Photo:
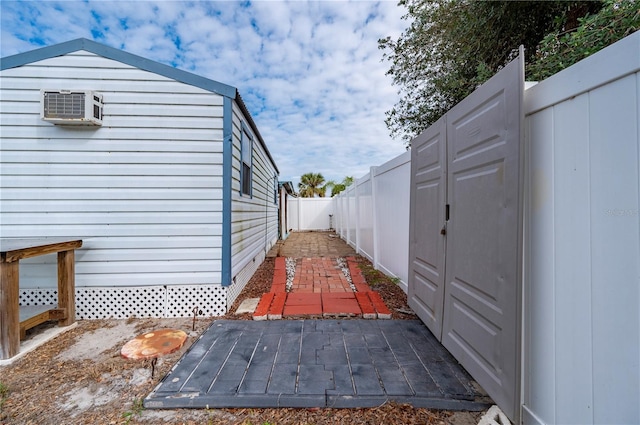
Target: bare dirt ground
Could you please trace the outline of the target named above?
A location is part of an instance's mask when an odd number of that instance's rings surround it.
[[[252,320],[250,314],[234,315],[239,303],[246,298],[256,298],[270,290],[274,260],[269,257],[257,271],[226,316],[213,318],[198,318],[193,330],[193,318],[108,320],[80,321],[77,327],[61,335],[8,366],[0,366],[0,424],[41,424],[45,425],[102,424],[235,424],[241,425],[332,424],[438,424],[470,425],[477,423],[483,413],[438,411],[390,403],[369,409],[209,409],[152,410],[143,408],[142,401],[152,390],[199,335],[216,319]],[[126,360],[119,355],[122,345],[136,336],[152,330],[166,327],[185,330],[189,337],[182,349],[159,359],[153,380],[149,361]],[[366,259],[357,256],[368,283],[379,292],[393,314],[393,319],[415,319],[406,303],[406,295],[396,283],[374,269]],[[36,328],[35,333],[44,331]]]

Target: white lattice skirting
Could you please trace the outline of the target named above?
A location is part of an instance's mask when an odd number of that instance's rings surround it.
[[[108,318],[123,319],[134,317],[188,317],[193,316],[194,307],[198,309],[198,315],[207,317],[225,315],[227,307],[227,288],[217,285],[181,285],[179,286],[158,286],[107,288],[92,288],[82,287],[76,288],[76,319],[104,319]],[[19,295],[20,306],[50,305],[57,303],[57,289],[21,289]]]

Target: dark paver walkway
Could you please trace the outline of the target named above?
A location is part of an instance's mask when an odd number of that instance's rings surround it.
[[[298,407],[330,407],[347,408],[376,406],[391,400],[419,407],[458,410],[482,410],[490,406],[490,400],[480,391],[467,373],[438,342],[420,321],[394,320],[321,320],[247,321],[220,320],[214,322],[144,402],[146,408]]]

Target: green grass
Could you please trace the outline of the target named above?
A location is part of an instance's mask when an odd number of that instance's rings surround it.
[[[385,283],[392,282],[399,285],[400,278],[390,277],[379,271],[374,268],[372,264],[365,262],[359,263],[359,267],[366,281],[370,286],[375,288],[377,286]]]
[[[122,417],[127,421],[124,423],[128,424],[135,416],[139,415],[144,411],[143,400],[138,398],[134,398],[133,403],[131,410],[127,411],[122,414]]]
[[[0,382],[0,412],[2,411],[3,407],[3,406],[9,395],[9,388],[4,383]]]

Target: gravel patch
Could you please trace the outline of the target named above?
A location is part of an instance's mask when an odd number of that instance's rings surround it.
[[[341,269],[341,270],[350,286],[353,292],[357,292],[357,290],[354,284],[353,283],[352,279],[348,265],[348,263],[345,258],[341,257],[337,258],[337,263]]]
[[[285,257],[286,273],[287,277],[286,282],[286,292],[291,292],[293,287],[293,282],[297,265],[297,262],[295,258],[287,257],[286,259]]]

